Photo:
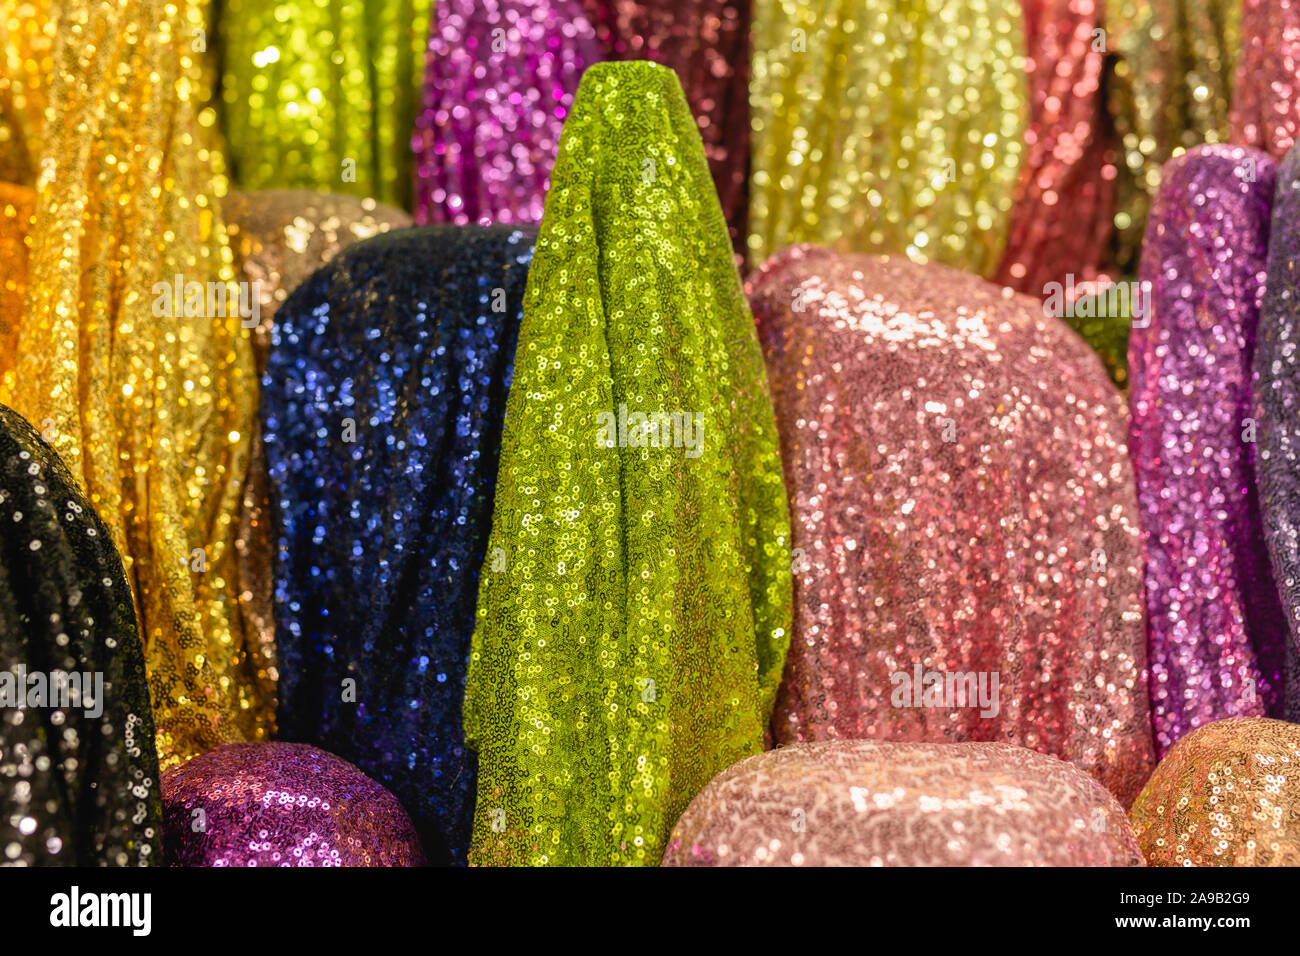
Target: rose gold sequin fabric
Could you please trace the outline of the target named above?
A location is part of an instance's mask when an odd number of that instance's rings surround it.
[[[691,803],[672,833],[663,863],[675,866],[1141,866],[1142,858],[1127,818],[1113,796],[1081,770],[1052,757],[1002,743],[894,744],[865,741],[836,741],[790,746],[745,759],[719,774]]]
[[[1280,161],[1294,144],[1300,125],[1300,2],[1296,0],[1242,0],[1241,51],[1235,78],[1230,119],[1233,143],[1260,147]]]
[[[1183,737],[1162,760],[1131,810],[1132,823],[1148,863],[1155,866],[1300,866],[1300,726],[1267,718],[1232,718],[1208,724]]]
[[[1122,399],[1097,358],[1077,335],[1031,300],[946,267],[798,245],[774,256],[750,282],[751,305],[760,329],[777,416],[792,514],[796,617],[773,729],[781,743],[855,737],[903,741],[1005,741],[1063,757],[1092,773],[1128,805],[1154,763],[1148,709],[1137,512]]]

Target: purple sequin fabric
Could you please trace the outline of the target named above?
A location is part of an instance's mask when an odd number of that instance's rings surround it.
[[[594,30],[578,0],[438,0],[431,25],[423,98],[412,139],[415,162],[415,212],[418,223],[539,223],[561,130],[585,67],[601,58]]]
[[[1286,626],[1268,564],[1253,473],[1256,426],[1252,408],[1251,371],[1266,264],[1270,209],[1276,173],[1274,160],[1249,147],[1199,146],[1167,163],[1145,235],[1140,278],[1152,284],[1149,325],[1132,328],[1129,350],[1132,453],[1138,488],[1144,550],[1152,714],[1158,754],[1164,755],[1181,736],[1204,724],[1227,717],[1280,714],[1282,665]]]
[[[417,866],[424,862],[411,821],[394,796],[347,761],[305,744],[273,742],[230,744],[211,750],[164,774],[162,782],[164,810],[164,851],[171,866]]]

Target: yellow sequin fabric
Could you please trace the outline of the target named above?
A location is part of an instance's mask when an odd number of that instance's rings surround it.
[[[222,46],[221,107],[235,181],[242,189],[307,188],[367,197],[409,208],[411,193],[411,137],[422,82],[431,0],[227,0],[217,21]]]
[[[35,200],[33,190],[0,181],[0,384],[0,389],[13,389],[13,365],[21,321],[22,306],[26,288],[28,265],[28,245]]]
[[[1201,143],[1229,142],[1233,77],[1240,45],[1241,0],[1105,0],[1105,45],[1114,67],[1108,83],[1110,110],[1122,147],[1115,228],[1114,265],[1121,271],[1134,272],[1140,250],[1150,204],[1159,187],[1161,167],[1169,158]]]
[[[991,275],[1005,243],[1022,157],[1027,115],[1023,25],[1017,0],[754,0],[751,95],[752,131],[749,261],[760,262],[786,245],[808,241],[847,251],[902,253],[917,261],[937,261]]]
[[[788,518],[775,421],[759,347],[698,131],[675,74],[664,66],[635,61],[593,65],[585,74],[563,132],[529,276],[504,430],[492,529],[482,573],[465,702],[466,740],[481,755],[470,861],[479,864],[654,865],[675,820],[714,773],[760,750],[789,640],[792,606]]]
[[[1178,741],[1160,763],[1131,810],[1131,818],[1147,863],[1157,866],[1300,866],[1300,725],[1260,717],[1219,720],[1199,728]]]
[[[46,435],[109,527],[135,592],[163,769],[224,742],[262,739],[274,730],[274,647],[243,630],[235,587],[235,538],[257,396],[250,338],[233,303],[240,301],[218,202],[226,189],[222,160],[200,125],[202,76],[191,39],[204,22],[200,6],[145,0],[64,0],[56,13],[45,121],[24,143],[38,177],[28,280],[13,376],[0,391],[0,401],[15,408]]]

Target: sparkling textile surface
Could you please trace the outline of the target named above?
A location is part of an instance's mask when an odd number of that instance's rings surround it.
[[[1118,186],[1115,243],[1111,258],[1119,272],[1135,272],[1149,209],[1160,185],[1161,167],[1169,158],[1196,145],[1229,141],[1229,113],[1233,78],[1241,43],[1241,0],[1103,0],[1107,51],[1113,59],[1113,72],[1107,84],[1110,112],[1121,141],[1122,158]]]
[[[1274,715],[1279,710],[1286,624],[1268,564],[1253,473],[1254,429],[1250,375],[1265,274],[1269,217],[1276,173],[1274,161],[1258,150],[1218,145],[1196,148],[1166,164],[1144,243],[1140,277],[1153,284],[1150,327],[1131,331],[1129,347],[1131,430],[1130,448],[1137,478],[1143,537],[1153,724],[1159,756],[1191,729],[1224,717]]]
[[[750,0],[694,0],[690,4],[677,0],[583,0],[607,60],[645,59],[665,65],[676,71],[699,130],[731,238],[737,252],[743,255],[746,238],[750,133],[749,85],[750,73]]]
[[[1296,670],[1300,647],[1300,355],[1296,355],[1300,339],[1300,152],[1293,148],[1279,167],[1273,201],[1265,287],[1260,311],[1253,371],[1253,416],[1258,424],[1254,469],[1271,569],[1286,616],[1290,639],[1286,643],[1285,712],[1287,719],[1300,720],[1300,670]]]
[[[199,69],[186,38],[201,21],[197,7],[143,0],[115,3],[69,0],[60,9],[47,123],[40,142],[29,144],[41,170],[31,237],[28,287],[13,378],[0,384],[0,397],[46,435],[108,527],[134,590],[150,682],[160,761],[164,768],[219,742],[265,736],[273,727],[273,650],[243,632],[234,587],[238,511],[256,399],[251,349],[237,309],[221,308],[216,293],[239,302],[218,204],[225,187],[221,155],[211,149],[197,117]],[[186,302],[166,292],[179,280],[201,293]]]
[[[1119,151],[1101,90],[1104,61],[1100,22],[1102,0],[1021,0],[1028,54],[1026,62],[1030,122],[1025,134],[1026,152],[1005,249],[994,280],[1038,297],[1047,282],[1064,282],[1068,273],[1078,280],[1095,279],[1105,259],[1111,237]]]
[[[304,743],[264,742],[223,745],[167,772],[163,779],[165,843],[168,865],[185,867],[278,866],[418,867],[423,861],[414,829],[396,797],[348,762]]]
[[[228,142],[234,181],[244,189],[285,188],[321,189],[375,199],[410,208],[412,167],[410,143],[419,97],[432,1],[424,0],[225,0],[217,21],[221,51],[221,123]]]
[[[938,261],[992,275],[1001,257],[1023,157],[1027,112],[1024,66],[1025,39],[1019,0],[977,0],[939,4],[921,0],[754,0],[751,84],[752,142],[748,252],[756,264],[786,245],[807,240],[844,250],[903,253],[918,261]]]
[[[430,863],[464,863],[474,805],[475,760],[465,747],[461,728],[466,666],[488,536],[503,421],[534,233],[533,228],[440,226],[394,232],[353,246],[297,289],[279,312],[263,387],[266,445],[276,521],[275,595],[281,666],[281,735],[318,744],[352,761],[393,792],[410,812]]]
[[[9,392],[13,391],[13,366],[21,323],[23,303],[27,282],[29,250],[28,245],[35,205],[35,193],[28,188],[0,181],[0,383],[0,387]]]
[[[250,295],[258,301],[260,322],[251,330],[255,364],[259,375],[265,367],[274,313],[290,292],[346,245],[388,230],[411,225],[411,217],[403,211],[365,199],[296,190],[233,192],[221,203],[240,281],[250,284]],[[242,493],[238,535],[236,542],[239,599],[246,632],[257,636],[258,645],[269,650],[275,646],[272,607],[271,538],[265,457],[259,417],[253,420],[248,475]]]
[[[1003,743],[905,744],[855,740],[799,744],[745,759],[718,775],[692,803],[674,829],[663,863],[681,866],[1142,866],[1142,857],[1127,818],[1115,798],[1085,773],[1052,757]]]
[[[1300,4],[1294,0],[1241,0],[1241,47],[1232,95],[1231,120],[1232,142],[1262,148],[1280,161],[1294,145],[1300,126]]]
[[[941,742],[1002,741],[1057,755],[1093,774],[1127,805],[1154,763],[1147,699],[1137,512],[1121,398],[1086,344],[1034,302],[970,275],[937,265],[797,245],[771,259],[749,283],[780,430],[792,519],[795,568],[795,627],[773,730],[779,743],[846,738]],[[929,683],[968,673],[987,696],[929,696]]]
[[[1156,866],[1300,866],[1300,787],[1296,786],[1300,763],[1300,727],[1276,719],[1221,719],[1184,736],[1162,760],[1131,810],[1131,821],[1148,864]]]
[[[144,662],[129,588],[108,531],[57,456],[28,423],[11,410],[0,405],[0,701],[0,865],[148,866],[160,861],[161,809],[158,766]],[[32,679],[41,674],[46,694],[53,693],[61,672],[81,693],[65,699],[28,697]],[[98,687],[84,676],[98,673],[102,682]]]
[[[48,93],[47,87],[54,70],[52,55],[55,43],[54,0],[0,0],[0,180],[32,186],[39,174],[38,157],[32,147],[40,139]]]
[[[505,570],[482,573],[465,706],[466,739],[481,758],[471,863],[656,865],[670,827],[695,793],[720,769],[761,749],[791,627],[789,531],[775,425],[759,350],[698,133],[673,71],[635,60],[589,67],[565,128],[528,283],[513,386],[508,401],[489,553]]]
[[[416,215],[420,222],[489,223],[539,223],[562,126],[585,67],[601,58],[593,30],[578,0],[437,0],[428,45],[422,99],[413,137]]]

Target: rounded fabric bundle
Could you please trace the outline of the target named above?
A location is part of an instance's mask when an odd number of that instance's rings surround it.
[[[431,0],[284,0],[224,0],[217,22],[221,55],[222,119],[235,181],[245,189],[282,188],[324,189],[407,206],[411,195],[411,136],[423,70]]]
[[[438,0],[434,7],[421,106],[412,140],[415,157],[415,208],[419,222],[489,223],[538,223],[561,130],[584,69],[600,57],[592,26],[583,13],[580,0]]]
[[[750,129],[749,95],[750,63],[750,0],[694,0],[690,4],[677,0],[582,0],[596,29],[596,35],[608,60],[646,59],[667,66],[677,73],[702,139],[724,216],[736,251],[743,254],[746,238]]]
[[[789,531],[776,434],[761,358],[701,143],[675,74],[653,63],[600,63],[587,71],[565,128],[528,283],[514,383],[509,399],[489,554],[502,570],[482,574],[466,697],[466,738],[481,756],[472,863],[657,864],[670,826],[690,799],[720,769],[761,749],[790,627]]]
[[[28,422],[10,409],[0,406],[0,841],[6,865],[149,865],[160,862],[161,806],[153,722],[132,597],[108,531],[64,465]]]
[[[1229,107],[1241,36],[1241,0],[1099,0],[1104,3],[1105,44],[1114,61],[1114,71],[1108,82],[1110,109],[1123,154],[1118,185],[1114,262],[1120,272],[1135,272],[1150,206],[1160,185],[1162,165],[1178,150],[1205,143],[1226,142],[1229,138]]]
[[[1093,774],[1126,804],[1135,795],[1153,762],[1141,613],[1137,513],[1120,397],[1086,344],[1031,300],[942,266],[796,245],[772,258],[751,281],[751,299],[767,361],[790,494],[795,564],[795,630],[773,724],[780,743],[852,737],[900,741],[1002,741],[1057,755]]]
[[[1065,282],[1068,274],[1078,281],[1095,279],[1107,254],[1114,211],[1118,150],[1101,89],[1104,61],[1099,0],[1021,0],[1028,51],[1026,66],[1029,89],[1029,125],[1025,135],[1026,151],[1005,249],[994,281],[1037,296],[1048,282]]]
[[[674,866],[1142,866],[1142,856],[1124,811],[1109,793],[1085,773],[1050,756],[1002,743],[932,744],[894,744],[869,741],[836,741],[789,746],[746,759],[721,773],[696,797],[673,831],[662,863]]]
[[[992,275],[1001,257],[1021,166],[1027,117],[1023,71],[1025,41],[1019,0],[970,0],[944,6],[940,16],[933,0],[814,0],[797,4],[776,0],[753,0],[752,169],[748,249],[751,261],[760,262],[789,243],[818,242],[846,251],[902,252],[919,261],[934,260]]]
[[[203,25],[197,4],[133,0],[110,4],[70,0],[58,5],[48,102],[39,140],[26,144],[39,169],[25,301],[12,375],[0,383],[0,399],[41,429],[105,521],[133,588],[149,676],[159,758],[164,768],[222,742],[265,737],[274,727],[274,650],[264,636],[244,630],[237,589],[236,542],[256,404],[256,379],[218,202],[226,187],[221,157],[199,119],[202,71],[189,43],[175,42]]]
[[[279,310],[263,385],[264,431],[277,543],[274,568],[280,671],[280,736],[318,744],[356,764],[393,791],[411,814],[431,863],[465,862],[475,783],[474,761],[464,748],[461,719],[467,656],[474,620],[479,568],[484,563],[502,426],[533,239],[531,229],[440,226],[397,231],[359,243],[343,252],[296,290]]]
[[[419,843],[410,821],[395,797],[348,762],[305,744],[269,742],[223,745],[167,772],[163,781],[165,841],[168,865],[185,867],[290,866],[406,867],[423,864]]]
[[[1232,142],[1258,147],[1280,160],[1292,147],[1300,130],[1300,3],[1295,0],[1240,0],[1242,45],[1233,87],[1231,117]]]
[[[1159,756],[1191,729],[1224,717],[1279,714],[1286,625],[1270,572],[1251,463],[1257,434],[1251,390],[1252,362],[1266,260],[1270,210],[1275,178],[1274,162],[1259,151],[1234,147],[1199,147],[1167,163],[1147,232],[1139,277],[1152,285],[1150,326],[1131,331],[1129,349],[1132,458],[1137,479],[1146,564],[1145,581],[1153,720]]]
[[[1203,726],[1180,739],[1162,760],[1131,810],[1131,820],[1147,862],[1154,866],[1300,866],[1300,727],[1274,719],[1226,719]]]

